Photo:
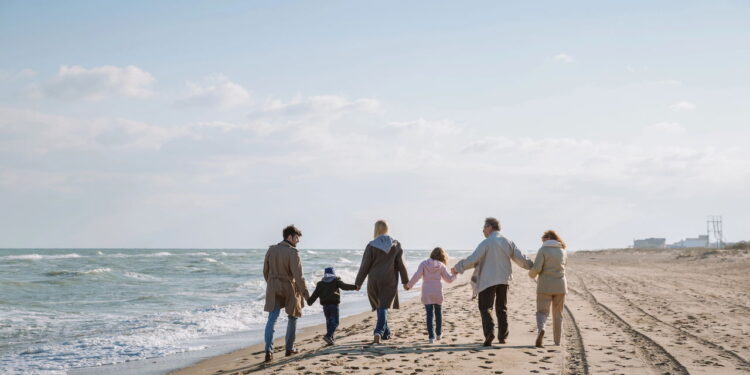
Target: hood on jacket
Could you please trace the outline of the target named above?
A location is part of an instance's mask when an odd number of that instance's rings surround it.
[[[321,280],[323,282],[328,283],[336,281],[339,277],[335,275],[329,274],[325,274]]]
[[[339,278],[336,275],[333,267],[326,267],[324,270],[324,274],[322,280],[324,282],[329,283],[334,281]]]
[[[442,264],[440,261],[431,258],[424,261],[424,266],[425,270],[432,273],[436,272],[440,272]]]
[[[544,241],[542,246],[545,247],[555,247],[562,248],[562,244],[558,241],[554,240],[547,240],[545,241]]]
[[[394,239],[388,235],[380,235],[368,244],[383,251],[388,253],[395,242],[395,239]]]

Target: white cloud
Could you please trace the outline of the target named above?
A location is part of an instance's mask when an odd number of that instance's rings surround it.
[[[695,109],[695,105],[689,102],[685,101],[680,101],[682,102],[675,103],[669,106],[669,109],[676,112],[681,111],[692,111]]]
[[[279,100],[267,100],[264,104],[261,109],[255,111],[250,114],[251,118],[272,116],[285,117],[306,117],[323,115],[328,116],[335,116],[349,112],[374,112],[381,108],[380,102],[374,99],[364,98],[352,100],[341,96],[329,95],[320,95],[322,96],[297,97],[288,102],[284,102]]]
[[[81,66],[67,66],[63,65],[59,69],[56,77],[52,80],[32,88],[32,95],[42,97],[71,100],[78,99],[96,100],[114,96],[139,97],[147,97],[153,94],[149,88],[154,79],[152,75],[135,66],[120,67],[107,65],[88,69]]]
[[[183,127],[161,127],[141,122],[118,118],[81,119],[47,114],[29,110],[0,108],[0,143],[4,150],[20,152],[44,153],[53,151],[68,150],[72,151],[121,149],[138,150],[157,150],[165,143],[173,139],[193,135],[189,130]]]
[[[681,124],[677,122],[659,122],[648,126],[643,130],[648,134],[653,135],[665,134],[668,135],[673,135],[680,134],[685,132],[685,128]]]
[[[413,121],[395,122],[389,122],[383,127],[386,129],[396,130],[400,132],[412,132],[421,136],[430,135],[435,135],[439,136],[446,135],[456,135],[461,133],[463,129],[452,121],[446,119],[438,121],[429,121],[422,118]]]
[[[226,76],[219,74],[215,74],[204,78],[202,82],[186,82],[187,92],[183,98],[178,101],[178,105],[187,106],[214,107],[228,108],[252,104],[252,98],[249,92],[243,87],[235,82],[231,82]]]
[[[37,73],[31,69],[26,68],[16,71],[0,70],[0,81],[12,81],[26,79],[36,76]]]
[[[567,63],[566,64],[575,62],[575,58],[572,56],[567,54],[561,53],[553,57],[553,59],[558,62],[565,63]]]

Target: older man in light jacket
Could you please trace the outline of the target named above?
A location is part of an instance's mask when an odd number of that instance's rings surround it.
[[[486,218],[483,230],[485,238],[470,256],[458,262],[452,269],[453,273],[463,273],[466,269],[476,268],[471,281],[477,285],[475,290],[478,294],[478,305],[482,321],[485,340],[483,346],[491,346],[494,339],[494,322],[490,312],[494,303],[496,316],[498,321],[498,339],[501,344],[505,343],[509,333],[508,329],[507,308],[507,293],[508,285],[512,278],[512,271],[511,260],[521,267],[528,270],[533,266],[533,262],[529,259],[517,248],[513,242],[500,234],[500,225],[498,220],[494,218]]]

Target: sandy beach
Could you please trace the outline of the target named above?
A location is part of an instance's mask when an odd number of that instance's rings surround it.
[[[288,357],[277,351],[273,364],[263,364],[263,348],[260,344],[209,359],[169,374],[177,375],[270,373],[279,374],[467,374],[727,374],[750,373],[750,303],[749,253],[745,250],[627,250],[571,253],[569,260],[569,291],[564,320],[564,339],[561,346],[553,346],[548,334],[544,348],[534,348],[535,286],[523,270],[514,266],[514,278],[509,293],[510,336],[507,344],[494,343],[490,349],[481,347],[481,324],[475,300],[471,300],[467,273],[447,288],[444,306],[444,336],[441,342],[427,344],[423,307],[418,298],[407,301],[401,309],[392,311],[389,324],[394,331],[394,338],[379,345],[371,344],[374,313],[363,313],[341,320],[337,346],[325,347],[321,337],[325,329],[321,326],[309,327],[298,334],[299,355]],[[283,338],[276,341],[276,348],[283,348]]]

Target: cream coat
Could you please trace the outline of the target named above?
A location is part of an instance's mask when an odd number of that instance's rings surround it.
[[[548,240],[543,243],[536,256],[533,266],[529,272],[529,276],[533,277],[539,276],[537,283],[537,293],[556,294],[563,294],[567,293],[567,283],[565,275],[565,269],[567,258],[567,253],[565,249],[562,249],[560,242],[552,240]]]

